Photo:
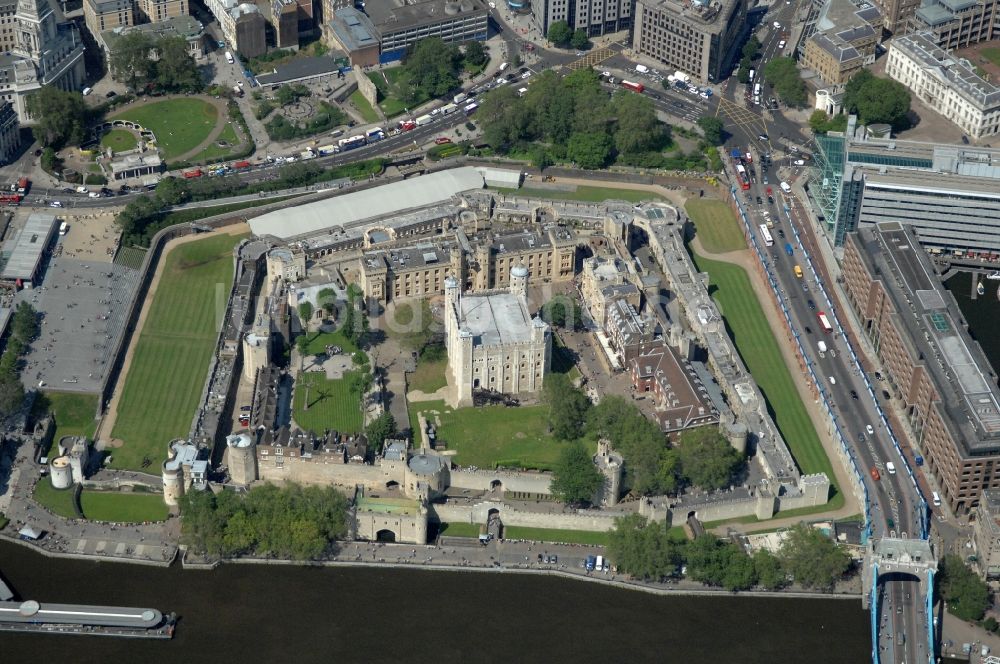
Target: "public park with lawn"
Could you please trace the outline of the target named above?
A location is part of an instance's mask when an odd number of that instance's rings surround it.
[[[45,412],[52,412],[56,426],[53,438],[54,443],[64,436],[85,436],[93,440],[97,422],[95,418],[98,401],[98,396],[94,394],[89,394],[65,392],[43,392],[38,395],[33,406],[33,414],[37,417],[43,416]]]
[[[348,434],[360,433],[363,429],[364,425],[361,409],[361,395],[352,390],[349,377],[338,379],[327,379],[324,372],[307,372],[299,375],[294,389],[293,410],[293,417],[297,425],[305,430],[321,433],[328,429]]]
[[[390,118],[404,113],[407,108],[415,108],[428,101],[429,97],[422,95],[407,104],[400,96],[399,91],[401,83],[407,76],[406,70],[401,67],[394,67],[367,74],[378,90],[379,105],[386,117]]]
[[[155,493],[83,490],[81,497],[82,511],[87,519],[98,521],[135,523],[166,520],[169,510],[163,501],[162,495]]]
[[[558,189],[536,188],[525,187],[518,190],[508,190],[522,196],[545,198],[552,200],[572,200],[590,202],[602,202],[606,200],[622,200],[634,203],[646,201],[666,201],[663,197],[655,193],[643,190],[622,188],[586,186],[578,186],[574,188]]]
[[[505,526],[503,530],[503,538],[508,539],[525,540],[556,543],[578,544],[606,546],[609,540],[609,533],[605,532],[542,528],[523,527],[517,526]]]
[[[165,160],[175,159],[199,146],[210,135],[220,120],[218,110],[214,105],[196,97],[183,97],[167,99],[147,104],[139,105],[112,116],[109,120],[130,120],[153,132],[158,146],[163,151]]]
[[[843,505],[844,497],[836,487],[832,466],[799,395],[768,322],[745,271],[739,266],[711,260],[695,255],[698,270],[708,272],[711,284],[716,289],[712,296],[717,302],[738,350],[773,412],[776,423],[799,467],[804,474],[824,472],[834,485],[832,500],[822,509],[836,509]]]
[[[137,145],[137,138],[131,131],[123,129],[113,129],[105,134],[101,139],[101,146],[105,148],[110,148],[116,153],[134,149]]]
[[[442,401],[410,403],[410,425],[414,432],[420,431],[417,416],[422,411],[431,423],[438,417],[441,423],[437,430],[437,439],[455,453],[454,462],[462,466],[474,466],[482,468],[508,467],[541,470],[552,470],[565,444],[554,439],[548,432],[548,408],[544,406],[526,406],[509,408],[502,406],[470,407],[453,410]],[[597,443],[588,443],[595,452]]]
[[[122,447],[110,449],[114,467],[141,470],[157,465],[165,456],[167,442],[174,438],[187,436],[204,384],[233,277],[232,249],[244,236],[216,235],[177,246],[166,255],[157,289],[138,338],[120,397],[112,437],[123,442]]]
[[[85,489],[81,493],[80,501],[84,518],[97,521],[137,523],[151,521],[161,521],[167,519],[168,509],[159,493],[103,491]],[[57,515],[69,519],[77,519],[78,515],[74,503],[75,488],[55,489],[52,485],[49,477],[42,477],[36,485],[33,498],[41,505]]]
[[[78,517],[74,504],[74,488],[60,489],[53,488],[49,477],[41,477],[35,486],[33,497],[36,502],[58,516],[69,519],[74,519]]]
[[[716,254],[745,249],[747,246],[742,226],[738,221],[730,207],[723,201],[702,198],[690,200],[685,204],[685,210],[694,223],[697,236],[706,252]]]

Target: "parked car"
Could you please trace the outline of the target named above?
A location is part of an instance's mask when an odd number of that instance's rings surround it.
[[[450,138],[444,137],[439,137],[435,139],[435,144],[441,145],[442,144],[447,144],[452,142]]]

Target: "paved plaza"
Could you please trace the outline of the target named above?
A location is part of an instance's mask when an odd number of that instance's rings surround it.
[[[51,261],[40,287],[19,293],[15,302],[27,301],[43,314],[39,339],[32,343],[21,377],[27,388],[43,385],[50,389],[80,392],[95,392],[99,390],[112,352],[123,329],[128,304],[136,287],[139,275],[137,271],[107,262],[96,262],[57,257]]]

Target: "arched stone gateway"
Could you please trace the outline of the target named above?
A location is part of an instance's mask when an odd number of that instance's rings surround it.
[[[395,532],[388,529],[385,529],[377,531],[375,540],[379,542],[384,542],[393,543],[397,541],[397,537]]]
[[[503,485],[502,481],[498,479],[491,480],[490,487],[490,491],[503,491]]]

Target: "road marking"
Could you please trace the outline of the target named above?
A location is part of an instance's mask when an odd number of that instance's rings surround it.
[[[586,55],[582,58],[571,63],[566,67],[573,71],[587,67],[591,67],[604,61],[612,57],[615,53],[612,49],[605,47],[591,52]]]

